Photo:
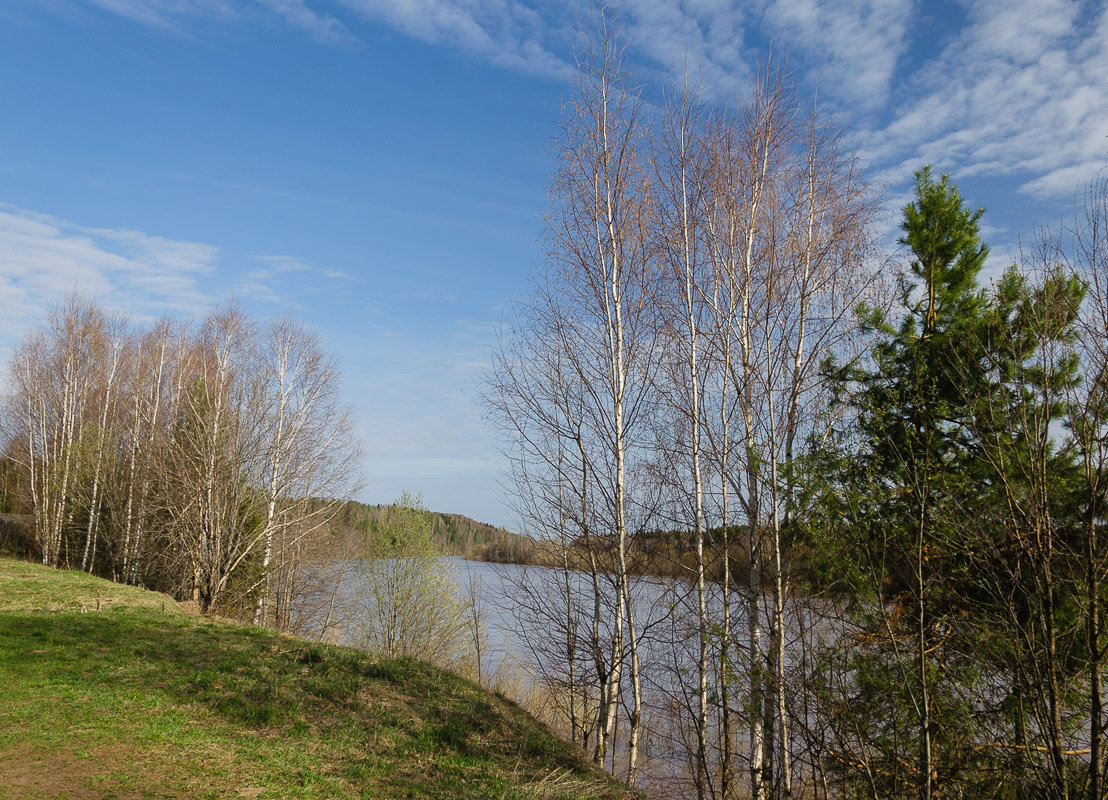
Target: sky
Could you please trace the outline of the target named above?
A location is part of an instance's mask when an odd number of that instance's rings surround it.
[[[315,329],[341,361],[366,454],[364,502],[389,503],[405,491],[422,494],[426,506],[517,529],[499,488],[505,468],[479,402],[480,381],[499,327],[540,262],[551,144],[573,78],[576,32],[595,18],[595,4],[580,0],[2,0],[0,15],[0,366],[43,313],[76,290],[141,322],[166,314],[187,320],[234,296],[259,320],[290,312]],[[987,208],[982,227],[998,272],[1040,226],[1055,227],[1071,212],[1079,185],[1108,172],[1108,3],[1059,0],[747,0],[644,0],[611,5],[611,13],[628,43],[628,56],[647,87],[660,85],[686,59],[701,85],[722,102],[741,96],[770,51],[839,124],[888,208],[892,238],[898,210],[911,199],[911,173],[927,162],[952,177],[969,204]]]

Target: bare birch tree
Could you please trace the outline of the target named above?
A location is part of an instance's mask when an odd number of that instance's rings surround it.
[[[571,739],[587,750],[599,720],[596,697],[607,681],[607,665],[599,646],[603,599],[599,583],[603,579],[590,534],[590,481],[583,429],[584,397],[579,384],[562,370],[564,343],[559,337],[557,299],[537,286],[534,301],[522,308],[508,339],[502,339],[484,397],[505,437],[504,453],[512,465],[510,498],[513,506],[527,533],[554,548],[560,562],[559,575],[524,572],[512,584],[509,613],[517,622],[516,630],[532,656],[540,678],[556,702],[563,697]],[[595,587],[590,601],[571,576],[571,569],[587,569]],[[593,680],[588,678],[586,660],[592,654]],[[590,557],[581,564],[582,545]],[[586,631],[593,630],[591,645]],[[591,622],[584,614],[591,608]]]
[[[87,516],[85,538],[80,567],[84,571],[92,572],[100,531],[101,511],[104,493],[103,478],[109,467],[108,463],[115,454],[114,434],[115,428],[115,406],[118,402],[118,381],[127,333],[123,321],[118,319],[105,319],[104,342],[98,353],[100,363],[87,363],[83,367],[92,374],[92,380],[96,388],[95,405],[99,405],[99,419],[92,433],[92,440],[88,446],[92,451],[90,458],[93,462],[91,480],[87,505]]]
[[[254,617],[256,624],[270,621],[271,571],[297,561],[300,540],[322,531],[341,503],[357,487],[359,449],[356,445],[349,409],[341,398],[341,380],[336,360],[322,348],[317,337],[288,315],[271,322],[261,342],[255,392],[245,413],[258,416],[260,454],[251,479],[261,488],[265,506],[261,523],[261,577]]]
[[[121,417],[120,443],[123,451],[120,455],[116,494],[118,526],[115,564],[111,574],[123,583],[138,584],[144,573],[144,554],[159,477],[160,454],[168,452],[170,437],[166,421],[175,417],[182,392],[187,362],[187,332],[183,326],[165,319],[157,321],[149,330],[133,337],[126,351],[121,403],[127,407]]]
[[[565,353],[568,366],[586,393],[586,422],[595,451],[585,454],[602,517],[592,526],[611,542],[615,560],[616,610],[610,651],[612,668],[603,696],[601,747],[612,735],[622,684],[625,646],[631,697],[627,735],[627,782],[635,783],[642,716],[642,669],[628,564],[629,533],[633,517],[632,460],[650,409],[650,372],[654,368],[657,334],[652,301],[654,277],[647,248],[653,211],[642,150],[643,108],[629,76],[624,72],[621,47],[603,18],[599,41],[578,60],[580,78],[575,96],[564,112],[563,133],[556,145],[560,166],[552,186],[551,256],[566,298],[566,324],[575,347]]]
[[[596,717],[592,735],[592,755],[599,764],[617,756],[613,744],[621,705],[628,707],[625,778],[632,784],[637,776],[642,715],[642,668],[628,563],[631,530],[637,515],[632,484],[651,403],[651,379],[658,332],[653,317],[654,278],[648,252],[652,210],[643,152],[643,108],[629,77],[623,71],[622,52],[604,17],[598,40],[578,58],[579,77],[571,100],[564,106],[562,130],[553,148],[559,165],[551,181],[547,264],[536,288],[536,301],[524,309],[537,323],[524,318],[516,334],[541,333],[535,350],[507,352],[492,383],[492,404],[521,449],[521,476],[551,479],[546,494],[533,504],[534,480],[519,493],[524,505],[549,509],[532,515],[540,525],[563,533],[572,528],[584,554],[592,588],[585,637],[594,675]],[[577,635],[568,591],[566,602],[567,635]],[[592,704],[590,697],[581,696],[582,708]]]
[[[69,536],[74,517],[74,497],[77,491],[77,477],[85,434],[95,433],[96,426],[87,424],[96,417],[92,405],[92,375],[87,365],[102,362],[101,354],[107,347],[106,319],[98,307],[83,298],[71,296],[59,307],[50,312],[44,329],[31,333],[13,355],[11,370],[15,386],[13,401],[19,408],[16,439],[20,462],[25,465],[30,479],[29,494],[37,540],[43,564],[53,566],[70,565]]]
[[[670,297],[658,298],[665,315],[674,365],[660,388],[677,417],[678,441],[685,444],[682,462],[686,461],[691,483],[690,521],[687,516],[675,521],[681,526],[691,523],[695,556],[696,630],[697,635],[694,782],[699,800],[703,800],[710,792],[711,771],[708,746],[709,628],[705,550],[707,529],[701,459],[703,371],[702,332],[706,310],[702,294],[707,285],[700,250],[699,216],[702,210],[700,195],[704,170],[700,104],[688,86],[687,68],[685,82],[680,94],[666,103],[654,142],[655,187],[659,237],[654,249],[666,275]],[[662,445],[662,458],[668,461],[675,455],[671,446]]]
[[[745,601],[749,642],[750,749],[751,791],[757,798],[767,797],[778,780],[782,796],[792,796],[792,775],[786,668],[786,565],[782,535],[794,511],[791,465],[796,441],[828,396],[818,362],[848,344],[855,328],[853,310],[872,280],[871,232],[874,203],[838,133],[814,111],[806,113],[796,90],[771,71],[758,80],[738,114],[724,113],[716,124],[705,187],[704,235],[716,285],[700,289],[717,314],[713,351],[722,355],[739,421],[734,450],[738,471],[720,470],[746,516],[748,565]],[[769,574],[769,651],[763,646],[763,579]],[[731,459],[731,448],[717,440],[716,453]],[[722,422],[727,425],[727,402],[721,402]]]
[[[259,433],[247,413],[253,360],[251,324],[240,309],[232,305],[212,311],[204,320],[194,342],[191,364],[186,368],[185,385],[174,421],[162,505],[176,543],[188,562],[186,590],[203,612],[216,608],[233,573],[262,538],[261,522],[253,510],[248,474],[249,455],[257,451]]]

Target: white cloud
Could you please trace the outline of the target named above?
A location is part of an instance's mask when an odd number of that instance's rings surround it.
[[[848,103],[853,111],[879,109],[889,96],[899,57],[906,47],[913,13],[911,0],[767,0],[741,4],[726,0],[636,0],[617,11],[617,25],[623,25],[632,54],[667,71],[680,70],[688,63],[692,78],[718,97],[746,94],[751,78],[771,55],[791,70],[798,80],[819,91],[819,95]]]
[[[981,2],[970,5],[968,27],[912,79],[905,94],[897,97],[892,123],[861,138],[868,158],[885,167],[884,177],[896,181],[923,161],[964,176],[1028,176],[1021,189],[1040,196],[1064,196],[1072,191],[1074,184],[1108,162],[1105,135],[1108,131],[1108,8],[1097,9],[1093,18],[1083,17],[1081,3],[1064,0],[1021,0],[1017,2]]]
[[[1022,184],[1020,189],[1029,194],[1039,197],[1063,198],[1071,194],[1083,184],[1108,169],[1108,159],[1093,160],[1056,169]]]
[[[964,39],[966,53],[978,59],[998,58],[1016,63],[1031,63],[1056,46],[1058,39],[1071,31],[1078,16],[1080,3],[1072,0],[978,0],[968,6],[970,26]]]
[[[538,75],[569,75],[569,65],[543,44],[550,27],[539,12],[515,0],[493,0],[487,3],[480,0],[338,0],[345,6],[370,20],[383,22],[418,40],[431,44],[448,46],[503,66]]]
[[[679,72],[687,66],[692,80],[719,97],[741,92],[752,71],[746,60],[745,33],[746,14],[740,8],[711,0],[700,0],[685,4],[669,0],[644,0],[629,6],[626,35],[635,53],[645,57],[668,72]]]
[[[794,52],[803,58],[808,81],[822,94],[846,100],[856,107],[875,110],[887,101],[898,60],[907,45],[907,34],[912,18],[912,0],[772,0],[764,12],[768,35],[782,37],[786,60]]]
[[[0,350],[7,352],[26,327],[73,290],[91,296],[110,307],[146,316],[156,316],[167,311],[195,315],[214,300],[201,287],[201,282],[209,280],[216,267],[220,250],[210,245],[170,240],[130,230],[85,228],[54,217],[0,203],[0,299],[6,312],[0,320]]]

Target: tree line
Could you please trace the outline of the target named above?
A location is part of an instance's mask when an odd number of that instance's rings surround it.
[[[194,324],[165,319],[134,326],[90,300],[74,295],[48,313],[17,347],[11,359],[11,389],[3,401],[4,458],[0,458],[0,549],[40,560],[45,566],[74,569],[149,588],[195,603],[200,612],[238,617],[308,637],[348,643],[393,656],[416,656],[481,677],[479,609],[462,595],[447,554],[492,560],[524,560],[531,540],[460,515],[432,512],[407,495],[392,505],[370,505],[347,498],[359,488],[360,454],[337,363],[310,330],[288,315],[259,325],[234,304],[218,306]]]
[[[460,556],[470,560],[512,563],[537,563],[534,541],[496,526],[478,521],[461,514],[432,511],[419,506],[405,509],[424,523],[430,532],[431,543],[438,554]],[[366,504],[351,500],[345,503],[341,514],[334,526],[336,533],[355,540],[361,539],[386,525],[403,503],[385,504]]]
[[[236,612],[263,624],[284,625],[292,612],[299,563],[318,534],[327,528],[342,501],[356,485],[359,454],[349,410],[341,398],[341,377],[336,361],[308,328],[287,315],[259,325],[233,303],[217,307],[193,324],[164,319],[143,325],[132,324],[90,300],[74,296],[55,309],[13,351],[3,412],[6,438],[5,484],[33,517],[33,549],[46,566],[80,569],[115,580],[154,588],[197,603],[201,611]]]
[[[310,330],[288,315],[259,324],[234,304],[220,305],[192,324],[166,319],[134,326],[88,299],[72,295],[31,330],[12,354],[10,390],[3,400],[4,455],[0,460],[0,547],[54,567],[81,570],[121,582],[148,587],[194,603],[201,612],[234,616],[308,636],[346,642],[393,654],[419,655],[450,667],[469,662],[463,600],[443,554],[490,560],[524,560],[532,549],[530,540],[460,515],[431,512],[409,497],[394,505],[370,505],[347,499],[359,487],[360,454],[337,363]],[[394,622],[386,637],[379,630],[390,617]]]
[[[968,208],[951,179],[921,168],[901,223],[904,264],[881,259],[875,235],[880,207],[839,130],[777,70],[766,69],[742,97],[711,103],[685,83],[651,104],[626,70],[620,43],[604,31],[584,54],[554,149],[545,258],[502,338],[486,393],[513,467],[513,500],[528,529],[561,552],[561,572],[525,575],[517,588],[541,672],[574,739],[630,783],[684,782],[699,797],[1049,797],[1104,798],[1103,595],[1108,558],[1104,513],[1108,355],[1108,182],[1101,178],[1079,191],[1072,221],[1058,232],[1042,232],[1005,274],[983,286],[982,211]],[[665,581],[668,613],[653,616],[642,604],[657,593],[635,574],[633,555],[660,530],[679,531],[682,580]]]

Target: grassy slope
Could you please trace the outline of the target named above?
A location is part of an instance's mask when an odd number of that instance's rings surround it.
[[[183,614],[169,598],[71,572],[49,570],[30,564],[0,558],[0,798],[179,798],[190,797],[351,798],[624,797],[622,790],[519,708],[460,678],[418,662],[386,660],[345,648],[313,644],[269,631]]]

